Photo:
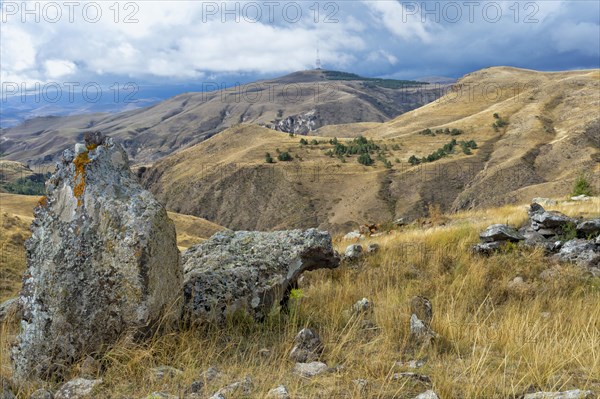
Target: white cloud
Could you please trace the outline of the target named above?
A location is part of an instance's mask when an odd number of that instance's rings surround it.
[[[48,60],[44,62],[46,74],[49,78],[58,78],[70,75],[76,72],[77,66],[73,62],[66,60],[56,60]]]

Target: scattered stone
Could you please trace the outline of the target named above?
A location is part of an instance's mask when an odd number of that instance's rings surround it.
[[[482,243],[474,245],[472,248],[473,253],[481,255],[489,255],[495,252],[499,249],[500,249],[503,244],[502,242],[492,242],[488,243]]]
[[[84,378],[95,379],[100,371],[100,365],[98,361],[91,356],[87,356],[83,363],[81,365],[79,375]]]
[[[393,225],[397,227],[401,227],[407,224],[405,218],[399,218],[395,220],[394,219]]]
[[[75,156],[79,156],[79,155],[84,153],[87,152],[87,148],[85,144],[81,143],[76,143],[74,147],[74,152]]]
[[[415,373],[411,372],[400,372],[402,373],[397,373],[393,374],[392,378],[393,380],[397,380],[406,378],[420,381],[426,383],[431,383],[431,380],[429,376]]]
[[[356,302],[352,307],[352,311],[357,314],[364,313],[368,312],[368,311],[372,310],[372,303],[366,298],[362,298],[362,299]]]
[[[425,297],[421,296],[416,296],[411,299],[411,313],[417,316],[416,317],[428,326],[429,326],[432,320],[433,313],[432,310],[432,305],[429,299]]]
[[[271,356],[271,350],[270,350],[267,348],[263,348],[259,350],[258,353],[261,357],[267,358]]]
[[[198,380],[193,382],[188,389],[188,392],[194,393],[198,393],[202,391],[207,384],[221,376],[221,374],[217,369],[213,367],[209,367],[206,371],[202,372]]]
[[[218,392],[214,394],[208,399],[226,399],[226,398],[222,393],[218,393]]]
[[[495,224],[488,227],[485,231],[480,234],[480,239],[483,241],[488,243],[493,242],[504,241],[517,242],[525,239],[525,237],[519,233],[516,229],[504,224]]]
[[[351,260],[358,259],[361,255],[363,251],[363,249],[361,245],[357,244],[353,244],[348,246],[345,251],[345,258]]]
[[[507,284],[507,289],[511,290],[512,291],[523,291],[527,289],[527,284],[525,283],[523,278],[519,276],[517,276],[511,281]]]
[[[323,344],[318,334],[315,330],[308,328],[303,328],[297,335],[294,342],[295,344],[289,356],[290,360],[299,363],[306,363],[318,360],[324,349]]]
[[[576,227],[577,234],[582,238],[586,238],[590,236],[596,236],[600,235],[600,218],[584,221],[578,224]]]
[[[557,205],[558,201],[547,198],[539,197],[535,197],[537,198],[533,198],[532,202],[544,205],[553,206],[553,205]]]
[[[54,395],[50,391],[43,389],[39,389],[35,391],[30,395],[29,399],[54,399]]]
[[[63,376],[75,359],[81,359],[87,354],[100,352],[118,340],[127,332],[143,335],[151,333],[159,323],[168,326],[179,317],[178,299],[181,294],[182,276],[174,226],[165,209],[150,192],[142,188],[136,177],[130,172],[126,151],[107,137],[96,149],[88,142],[88,149],[71,162],[60,164],[48,182],[46,200],[36,208],[31,237],[26,243],[28,262],[20,298],[23,305],[21,332],[12,351],[14,374],[18,380]]]
[[[183,374],[183,371],[173,367],[163,365],[158,367],[151,369],[151,371],[155,378],[159,380],[162,380],[166,378],[173,378],[179,375]]]
[[[366,252],[371,254],[374,253],[378,252],[380,248],[379,244],[375,243],[372,243],[368,245],[367,250]]]
[[[367,388],[368,384],[368,380],[364,379],[356,379],[352,381],[358,389],[361,393],[362,392]]]
[[[535,202],[533,202],[530,206],[528,210],[528,215],[530,219],[535,215],[541,214],[545,212],[545,209],[539,204]]]
[[[581,195],[577,196],[575,196],[571,197],[571,200],[574,201],[588,201],[592,198],[584,194]]]
[[[325,372],[329,370],[328,366],[324,363],[315,361],[316,362],[304,363],[296,363],[293,372],[298,375],[302,377],[310,378],[316,376]]]
[[[364,239],[364,236],[358,231],[353,231],[348,233],[344,236],[344,240],[357,240]]]
[[[412,399],[439,399],[439,398],[435,392],[431,390],[429,390],[425,392],[418,395],[414,398]]]
[[[304,231],[299,230],[270,232],[241,232],[226,231],[218,232],[206,241],[185,251],[182,256],[184,271],[184,307],[186,320],[191,322],[208,321],[225,322],[227,317],[242,311],[258,320],[262,320],[275,306],[286,304],[291,290],[302,272],[325,268],[336,268],[339,264],[339,258],[333,248],[330,234],[314,229]]]
[[[524,395],[523,399],[582,399],[593,398],[593,391],[571,390],[570,391],[558,392],[540,392],[528,394]]]
[[[267,398],[272,399],[290,399],[290,396],[285,386],[281,385],[281,386],[271,389],[267,394]]]
[[[240,391],[244,394],[247,395],[251,393],[254,387],[252,379],[250,376],[246,376],[243,380],[232,383],[218,390],[216,394],[221,394],[226,396],[234,393]]]
[[[78,378],[65,383],[56,393],[53,399],[93,399],[93,394],[94,388],[102,383],[102,379],[98,379],[94,380],[90,379]]]
[[[149,395],[143,398],[144,399],[179,399],[179,397],[174,395],[172,395],[162,392],[154,392]]]
[[[422,360],[411,360],[407,362],[396,362],[395,365],[400,367],[404,367],[414,369],[420,368],[424,366],[426,361]]]
[[[20,319],[22,316],[22,305],[19,299],[19,297],[15,297],[7,300],[0,305],[0,323],[2,323],[5,319],[14,315]]]

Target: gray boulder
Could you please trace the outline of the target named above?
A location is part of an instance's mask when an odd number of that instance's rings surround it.
[[[228,231],[218,232],[208,240],[185,251],[182,256],[184,272],[184,303],[185,317],[188,322],[207,321],[223,322],[230,316],[238,312],[246,313],[260,321],[277,305],[285,306],[290,292],[303,272],[323,268],[336,268],[339,264],[339,259],[332,246],[331,236],[326,232],[310,229],[306,231],[299,230],[272,232],[236,232]]]
[[[102,383],[102,379],[94,380],[87,379],[81,378],[77,378],[66,383],[58,390],[54,396],[54,399],[92,399],[95,397],[94,392],[95,387]]]
[[[517,242],[525,239],[526,238],[522,235],[515,229],[504,224],[495,224],[488,227],[485,231],[480,234],[480,239],[484,242],[509,241],[513,242]]]
[[[266,397],[270,399],[290,399],[290,395],[286,387],[282,385],[272,389],[268,392]]]
[[[481,243],[477,244],[472,247],[472,252],[476,254],[483,255],[489,255],[495,252],[501,248],[503,244],[503,242],[491,242],[487,243]]]
[[[589,236],[596,236],[600,235],[600,217],[595,219],[587,220],[579,223],[576,227],[576,230],[579,237],[585,238]]]
[[[433,391],[432,390],[428,390],[418,395],[414,398],[412,399],[439,399],[438,395]]]
[[[532,226],[537,230],[542,229],[552,229],[566,226],[566,225],[574,223],[574,219],[571,218],[559,212],[555,211],[545,211],[540,213],[534,213],[530,218],[532,222]]]
[[[314,361],[318,359],[322,353],[324,348],[321,340],[317,332],[309,328],[303,328],[297,335],[294,342],[295,345],[290,353],[290,360],[300,363],[304,363]]]
[[[60,377],[71,364],[91,353],[99,353],[127,332],[150,334],[158,324],[167,325],[179,317],[182,278],[174,224],[168,217],[165,209],[148,191],[143,189],[129,169],[129,163],[124,149],[108,137],[99,146],[88,142],[86,149],[75,158],[71,151],[66,150],[61,163],[47,184],[47,194],[35,210],[35,218],[32,224],[32,236],[26,243],[28,263],[20,296],[23,312],[20,335],[12,351],[14,374],[17,379]]]
[[[363,247],[361,245],[357,244],[352,244],[354,245],[349,245],[346,249],[344,254],[345,258],[350,260],[357,259],[360,257],[363,251]]]
[[[581,266],[591,268],[600,268],[600,248],[594,241],[582,239],[573,239],[564,243],[556,256],[559,260],[567,262],[573,262]]]
[[[39,389],[35,391],[30,395],[29,399],[53,399],[54,395],[49,391],[44,389]]]
[[[311,362],[309,363],[296,363],[293,372],[301,377],[310,378],[326,372],[330,369],[325,363],[319,362]]]

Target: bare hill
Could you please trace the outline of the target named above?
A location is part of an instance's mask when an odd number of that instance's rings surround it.
[[[383,122],[438,98],[442,92],[439,85],[428,85],[415,82],[364,78],[351,74],[329,71],[306,71],[294,73],[274,80],[261,81],[232,88],[201,93],[187,93],[176,96],[151,107],[115,114],[94,114],[60,117],[42,117],[29,120],[17,127],[2,130],[0,149],[6,159],[36,164],[53,162],[63,149],[81,140],[84,131],[97,130],[121,140],[134,163],[151,163],[180,149],[198,143],[227,128],[241,124],[258,124],[286,132],[306,133],[327,125],[360,122]]]
[[[466,75],[454,88],[481,87],[483,91],[472,90],[473,94],[457,96],[455,91],[432,103],[371,129],[362,125],[356,130],[340,128],[338,138],[348,131],[352,137],[359,132],[373,138],[379,149],[371,152],[375,162],[373,166],[363,166],[357,162],[358,156],[329,156],[336,148],[322,137],[307,137],[308,145],[299,144],[299,137],[292,138],[258,126],[241,126],[230,129],[204,142],[166,158],[147,171],[144,176],[145,184],[173,211],[196,215],[234,229],[273,229],[316,226],[342,231],[362,223],[390,221],[398,217],[415,218],[428,215],[438,205],[443,211],[529,201],[534,196],[564,197],[569,194],[577,175],[585,172],[598,191],[600,117],[593,110],[599,107],[600,74],[598,70],[547,73],[509,68],[491,68]],[[441,158],[412,166],[407,160],[414,154],[419,161],[436,153],[452,140],[477,143],[477,148],[463,152],[457,147]],[[277,159],[278,151],[291,154],[292,161],[269,164],[265,163],[265,152]],[[334,127],[327,127],[327,136],[335,136]],[[309,144],[314,140],[321,141],[318,145]],[[350,139],[339,142],[349,145]]]

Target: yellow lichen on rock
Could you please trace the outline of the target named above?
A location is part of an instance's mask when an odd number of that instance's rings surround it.
[[[73,162],[75,166],[75,178],[74,176],[75,185],[73,189],[73,192],[78,201],[78,206],[81,206],[82,202],[82,198],[85,190],[85,166],[90,163],[88,152],[83,152],[76,157]]]

